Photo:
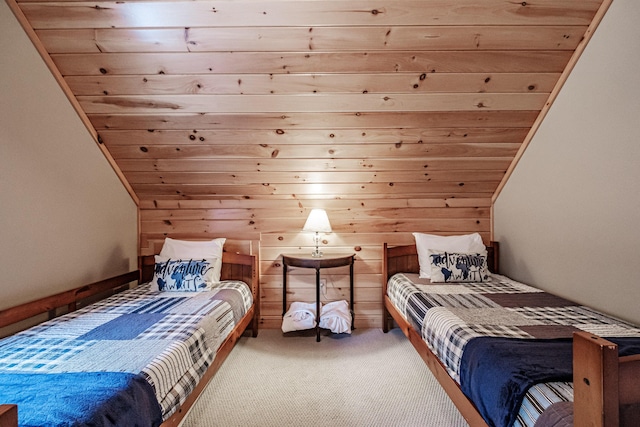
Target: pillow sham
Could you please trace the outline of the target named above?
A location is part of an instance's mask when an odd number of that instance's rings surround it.
[[[166,237],[159,255],[166,258],[181,259],[215,259],[216,261],[212,277],[213,283],[219,283],[221,274],[223,249],[226,238],[220,238],[204,241],[191,241],[174,239]]]
[[[214,283],[213,281],[214,267],[216,263],[217,259],[177,259],[167,258],[156,255],[155,260],[154,276],[151,282],[151,288],[163,292],[197,292],[209,290]]]
[[[487,250],[479,233],[474,233],[465,235],[445,236],[436,235],[421,233],[413,233],[416,243],[420,270],[419,278],[431,278],[431,263],[428,252],[429,249],[436,249],[440,251],[471,253],[480,253]]]
[[[489,280],[487,265],[487,254],[486,250],[480,253],[460,253],[443,251],[431,249],[428,251],[430,260],[431,272],[431,283],[438,283],[465,282],[485,282]]]

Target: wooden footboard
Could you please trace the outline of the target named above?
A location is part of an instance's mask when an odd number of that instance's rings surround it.
[[[0,427],[13,427],[18,425],[18,420],[17,405],[9,404],[2,404],[0,407]]]
[[[640,388],[637,383],[640,376],[640,355],[618,357],[618,349],[616,344],[602,338],[586,332],[575,332],[573,346],[574,426],[612,427],[623,426],[637,426],[640,419]]]
[[[640,355],[618,357],[617,345],[607,340],[585,332],[575,332],[573,346],[574,426],[611,427],[622,426],[626,427],[637,426],[640,419],[640,388],[637,383],[640,378]],[[387,282],[390,277],[399,272],[419,273],[416,245],[389,247],[385,243],[383,251],[383,329],[386,333],[395,322],[411,342],[465,419],[472,426],[488,426],[473,404],[462,392],[459,386],[448,374],[445,367],[430,349],[421,337],[396,309],[387,295]],[[498,242],[491,242],[488,248],[490,270],[498,274]]]

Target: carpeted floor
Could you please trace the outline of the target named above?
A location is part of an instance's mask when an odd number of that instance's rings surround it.
[[[386,335],[379,329],[354,330],[353,335],[323,336],[321,342],[316,342],[314,337],[283,337],[280,330],[260,330],[258,338],[242,337],[222,367],[205,390],[184,421],[183,427],[244,426],[393,426],[452,427],[468,426],[404,335],[397,328]]]

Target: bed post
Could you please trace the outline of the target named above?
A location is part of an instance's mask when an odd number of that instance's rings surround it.
[[[487,262],[488,260],[488,267],[489,271],[496,274],[500,272],[499,265],[499,242],[495,241],[490,241],[487,247],[488,253]]]
[[[18,425],[18,416],[17,405],[11,404],[0,404],[0,427],[13,427]]]
[[[390,328],[390,315],[384,303],[385,298],[387,293],[388,275],[388,246],[386,242],[383,245],[383,260],[382,283],[382,292],[383,310],[382,317],[383,325],[382,325],[384,334],[388,332]]]
[[[573,375],[574,397],[574,425],[579,426],[608,427],[615,427],[619,426],[618,369],[618,352],[617,345],[607,340],[586,332],[580,331],[573,334]]]

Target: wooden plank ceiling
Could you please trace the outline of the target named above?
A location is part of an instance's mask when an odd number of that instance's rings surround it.
[[[470,220],[488,218],[487,207],[555,91],[585,36],[593,30],[603,0],[339,0],[53,1],[7,0],[34,40],[119,173],[142,208],[159,210],[146,216],[149,234],[178,232],[168,221],[175,214],[158,209],[184,207],[190,200],[201,220],[214,200],[224,207],[273,210],[294,206],[296,221],[303,222],[309,208],[323,201],[358,201],[346,206],[352,213],[333,216],[335,229],[352,232],[354,221],[372,214],[357,208],[366,206],[379,212],[392,207],[416,207],[415,218],[423,208],[476,208],[464,215]],[[402,227],[395,212],[366,230],[384,232],[407,231],[418,228],[414,222]],[[255,231],[282,232],[290,224],[286,214],[278,223],[254,225]],[[227,214],[247,225],[250,218],[236,211]],[[473,231],[473,225],[456,225],[451,231]],[[488,237],[487,221],[480,229]],[[181,234],[198,233],[185,228]]]

